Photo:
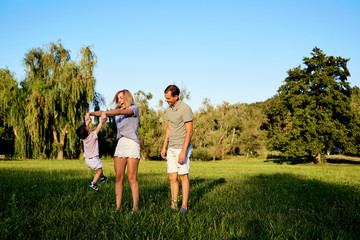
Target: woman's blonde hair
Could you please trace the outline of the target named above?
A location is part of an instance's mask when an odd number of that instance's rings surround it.
[[[115,96],[112,101],[112,104],[115,104],[115,108],[120,108],[119,102],[118,99],[118,95],[121,93],[123,93],[124,102],[125,108],[127,108],[134,104],[134,100],[132,95],[130,91],[125,89],[123,90],[121,90],[116,93]]]

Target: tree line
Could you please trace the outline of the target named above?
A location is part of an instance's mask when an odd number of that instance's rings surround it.
[[[304,57],[302,65],[289,70],[283,85],[279,87],[278,93],[266,101],[249,104],[241,103],[231,104],[226,102],[214,107],[206,97],[200,108],[194,112],[193,157],[202,160],[217,160],[229,155],[244,155],[250,157],[274,153],[289,158],[303,158],[310,161],[316,161],[316,157],[341,149],[344,154],[359,155],[360,149],[357,144],[360,139],[359,119],[360,99],[360,91],[358,87],[351,87],[347,79],[350,75],[347,65],[348,59],[326,55],[323,51],[316,47],[311,52],[312,57]],[[80,61],[71,60],[70,51],[64,48],[60,41],[41,48],[32,49],[25,55],[24,62],[26,74],[24,80],[18,83],[9,69],[0,69],[0,153],[15,156],[19,158],[64,158],[75,159],[82,156],[81,140],[76,137],[75,129],[83,123],[83,117],[90,107],[97,110],[104,105],[104,99],[101,94],[94,91],[96,81],[93,74],[97,61],[96,56],[90,47],[85,47],[80,50]],[[159,159],[165,130],[165,107],[161,100],[156,110],[148,105],[153,95],[140,90],[133,95],[140,111],[140,122],[138,132],[141,143],[141,159]],[[116,129],[114,119],[110,117],[99,134],[100,155],[112,155],[116,145]],[[186,101],[191,95],[186,89],[181,89],[181,98]]]

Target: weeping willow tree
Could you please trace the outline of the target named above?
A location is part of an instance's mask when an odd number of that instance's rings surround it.
[[[80,52],[81,58],[78,63],[72,60],[70,56],[70,51],[64,48],[60,42],[56,43],[51,43],[43,48],[32,49],[25,55],[24,62],[26,69],[26,75],[24,81],[21,82],[21,88],[16,88],[17,84],[14,83],[15,94],[12,94],[3,104],[7,103],[11,112],[16,113],[8,115],[8,120],[12,125],[16,138],[16,151],[21,157],[36,158],[56,157],[61,160],[66,152],[68,157],[74,156],[79,149],[80,142],[76,136],[75,131],[76,127],[81,124],[83,116],[88,110],[89,104],[94,98],[95,79],[93,75],[93,71],[96,63],[96,57],[89,47],[82,48]]]
[[[24,111],[25,96],[25,92],[20,89],[17,82],[14,78],[13,74],[7,69],[0,69],[0,112],[2,123],[4,128],[12,128],[15,136],[15,153],[21,157],[26,157],[26,154],[28,146],[28,140],[25,127],[23,123],[23,120],[25,116]],[[7,151],[7,149],[2,149],[2,153]],[[4,146],[2,144],[1,148]]]

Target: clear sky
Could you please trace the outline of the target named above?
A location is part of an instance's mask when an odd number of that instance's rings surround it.
[[[216,106],[224,101],[231,103],[248,103],[264,101],[277,93],[278,88],[282,85],[288,70],[301,65],[303,57],[311,57],[310,53],[315,46],[328,55],[350,58],[348,65],[351,75],[349,79],[351,86],[360,86],[360,0],[322,0],[284,1],[200,0],[118,0],[104,1],[84,0],[38,1],[0,0],[0,68],[8,68],[19,82],[25,78],[23,58],[30,49],[41,47],[51,42],[56,42],[60,39],[64,47],[71,51],[72,59],[77,60],[80,48],[91,44],[98,61],[95,71],[96,83],[96,91],[102,93],[109,103],[118,90],[127,89],[134,93],[139,90],[152,93],[154,97],[150,104],[155,108],[163,95],[163,91],[167,85],[175,83],[180,87],[186,87],[192,98],[186,102],[196,110],[201,106],[204,98],[209,98],[211,103]]]

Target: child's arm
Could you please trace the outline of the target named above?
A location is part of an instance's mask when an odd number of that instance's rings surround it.
[[[90,115],[87,113],[85,117],[85,123],[88,127],[91,121]]]
[[[98,133],[101,129],[104,122],[106,122],[107,118],[105,112],[102,112],[100,122],[97,126],[95,130],[97,134],[98,134]]]

